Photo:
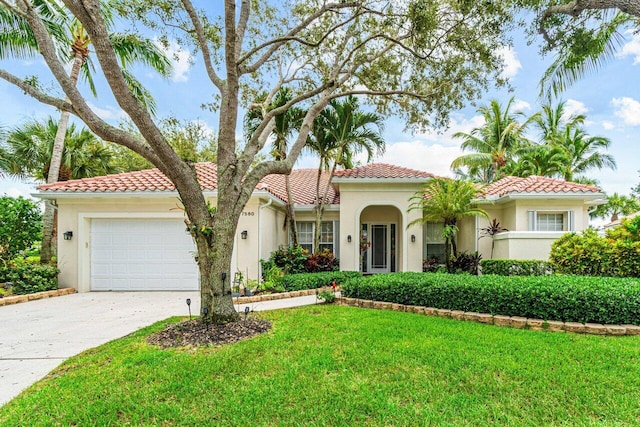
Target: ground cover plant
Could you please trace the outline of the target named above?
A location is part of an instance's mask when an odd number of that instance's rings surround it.
[[[72,358],[46,378],[0,409],[0,425],[453,425],[495,425],[606,424],[628,425],[638,423],[637,397],[640,393],[640,339],[636,337],[604,337],[512,329],[407,313],[380,311],[330,305],[320,305],[263,314],[274,326],[270,332],[230,345],[200,349],[160,349],[145,342],[146,336],[165,327],[165,321]]]
[[[418,273],[404,272],[350,279],[342,285],[342,296],[446,309],[570,322],[614,324],[640,324],[640,280],[632,278],[591,277],[558,275],[550,276],[503,276],[489,275],[475,276],[467,275],[463,276],[440,273]]]

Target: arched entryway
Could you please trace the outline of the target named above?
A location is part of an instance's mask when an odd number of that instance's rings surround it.
[[[402,271],[403,259],[403,217],[402,213],[397,207],[390,205],[369,205],[362,210],[359,217],[359,269],[365,274],[372,274]]]

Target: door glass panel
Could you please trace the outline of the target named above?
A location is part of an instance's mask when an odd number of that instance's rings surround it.
[[[368,250],[370,246],[370,242],[368,232],[368,224],[361,224],[360,243],[361,270],[364,273],[368,272]]]
[[[396,245],[396,224],[391,224],[390,227],[391,237],[390,235],[391,243],[390,271],[392,272],[396,272],[396,260],[397,256]]]
[[[387,225],[371,225],[372,256],[371,266],[375,269],[387,269]]]

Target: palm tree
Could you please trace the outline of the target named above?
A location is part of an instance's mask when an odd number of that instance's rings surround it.
[[[58,53],[62,61],[71,60],[72,65],[70,75],[71,79],[76,85],[81,71],[89,84],[91,91],[95,94],[95,89],[91,75],[92,66],[89,57],[91,40],[80,22],[75,19],[69,20],[69,14],[55,3],[38,0],[33,3],[38,9],[57,40],[57,46],[70,46],[70,53],[62,50]],[[156,106],[149,92],[125,69],[133,63],[139,63],[150,66],[164,76],[168,75],[171,70],[169,59],[149,40],[140,38],[135,35],[112,33],[109,38],[124,70],[123,76],[140,103],[153,112]],[[25,23],[23,18],[15,16],[5,8],[0,9],[0,22],[7,31],[4,37],[0,38],[0,59],[10,56],[23,57],[34,57],[37,52],[37,44],[29,26]],[[62,111],[60,117],[54,142],[46,183],[56,182],[62,162],[63,147],[70,116],[70,112]],[[51,249],[54,226],[54,208],[50,201],[45,201],[45,210],[42,221],[43,225],[41,259],[41,263],[49,263],[53,254]],[[107,21],[111,26],[111,7],[102,7]]]
[[[422,224],[429,222],[439,222],[443,224],[443,237],[445,241],[445,262],[449,271],[451,268],[451,251],[457,257],[457,248],[455,238],[458,231],[457,223],[461,218],[469,216],[481,216],[489,219],[487,212],[479,208],[473,206],[473,201],[481,192],[480,188],[474,183],[467,181],[456,180],[448,178],[433,178],[426,183],[421,191],[414,194],[410,200],[409,211],[418,210],[422,212],[422,217],[410,223],[409,227],[417,223]]]
[[[610,217],[611,222],[618,220],[620,215],[629,215],[640,210],[640,202],[633,197],[631,197],[615,193],[610,196],[607,196],[607,203],[599,206],[589,214],[593,218],[605,218]]]
[[[613,157],[601,151],[608,148],[611,143],[609,139],[605,137],[591,136],[587,135],[582,129],[567,127],[561,139],[556,142],[556,145],[564,150],[567,160],[562,172],[563,178],[568,181],[572,181],[577,178],[577,175],[584,173],[592,169],[610,168],[614,171],[617,166]]]
[[[502,105],[495,99],[491,101],[489,106],[484,106],[478,109],[485,119],[485,125],[475,128],[469,134],[461,132],[454,134],[454,138],[462,139],[461,150],[474,152],[457,157],[451,164],[451,168],[455,170],[464,167],[468,168],[469,172],[482,173],[477,177],[479,182],[490,183],[502,177],[502,171],[509,161],[515,158],[522,147],[528,145],[529,141],[523,136],[528,125],[537,118],[537,114],[532,116],[520,123],[517,119],[522,113],[513,114],[511,110],[514,100],[513,96],[503,109]]]
[[[580,114],[572,114],[566,117],[566,101],[560,102],[554,107],[549,104],[543,105],[541,111],[534,121],[540,132],[540,142],[552,144],[562,137],[567,127],[573,128],[582,126],[587,116]]]
[[[609,20],[604,20],[599,27],[586,31],[580,31],[579,35],[568,42],[553,45],[558,51],[555,59],[545,72],[540,82],[540,95],[548,99],[559,94],[585,75],[599,70],[606,63],[614,58],[615,54],[624,42],[624,37],[620,30],[628,26],[637,27],[636,19],[626,13],[618,13]]]
[[[557,177],[561,175],[567,164],[568,160],[566,153],[562,148],[557,146],[544,144],[545,145],[535,145],[522,151],[518,160],[511,165],[506,172],[510,175],[524,177],[534,175],[550,177]]]
[[[298,107],[292,107],[285,112],[275,116],[271,134],[272,138],[271,155],[275,160],[286,160],[289,142],[299,129],[306,113],[306,111]],[[291,236],[293,246],[297,246],[298,244],[295,214],[293,207],[293,200],[290,182],[290,174],[285,174],[285,185],[287,194],[286,213],[286,220]],[[261,122],[264,113],[260,104],[255,104],[254,108],[250,108],[244,119],[244,128],[245,134],[249,137],[254,133],[257,125]],[[283,106],[292,99],[292,91],[288,88],[284,87],[278,91],[270,102],[268,108],[269,110]],[[267,94],[262,94],[258,97],[260,102],[264,102],[267,98]]]
[[[319,163],[316,181],[316,221],[313,247],[317,249],[319,245],[321,227],[323,215],[326,207],[328,192],[332,184],[333,175],[337,167],[352,168],[354,156],[363,151],[367,153],[367,163],[371,161],[376,154],[381,155],[385,148],[385,142],[381,134],[384,124],[383,116],[373,112],[360,111],[358,99],[354,96],[350,96],[341,101],[333,100],[315,120],[312,132],[305,147],[319,156]],[[323,170],[326,171],[331,170],[321,195],[321,178]]]
[[[50,174],[50,166],[55,137],[58,132],[58,123],[50,116],[45,122],[30,122],[25,125],[10,132],[6,140],[4,149],[11,161],[4,170],[6,174],[22,177],[32,177],[43,182]],[[114,153],[109,147],[86,128],[77,130],[75,124],[71,124],[68,128],[64,137],[66,142],[61,158],[62,163],[55,181],[65,181],[71,179],[78,179],[120,172],[114,161]]]

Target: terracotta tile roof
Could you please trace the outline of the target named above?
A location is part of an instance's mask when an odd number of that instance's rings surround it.
[[[334,175],[335,177],[346,178],[376,178],[380,179],[389,178],[434,178],[433,174],[426,172],[388,164],[380,163],[375,163],[355,168],[336,171]]]
[[[484,188],[484,197],[501,197],[509,194],[552,193],[550,194],[575,193],[591,194],[603,192],[598,187],[545,177],[537,176],[530,176],[525,178],[508,176],[495,182]]]
[[[69,192],[108,192],[163,191],[174,191],[175,187],[171,181],[162,173],[157,168],[137,171],[82,179],[66,181],[41,185],[37,188],[42,191]],[[195,164],[196,173],[202,190],[214,190],[217,186],[217,166],[213,163],[206,163],[205,162]]]
[[[316,191],[317,169],[294,169],[290,175],[290,183],[294,204],[303,205],[314,205],[316,201]],[[269,175],[262,179],[257,188],[266,190],[284,201],[287,200],[285,177],[284,175]],[[339,194],[336,193],[333,185],[331,185],[327,194],[326,202],[333,204],[339,204]],[[321,196],[324,191],[329,176],[329,172],[323,172],[320,179]]]
[[[38,189],[44,192],[85,193],[132,192],[175,191],[175,187],[168,178],[157,169],[148,169],[139,171],[75,180],[40,185]],[[290,179],[294,203],[302,205],[315,204],[316,169],[298,169],[291,172]],[[197,163],[195,167],[202,191],[211,191],[217,189],[217,166],[213,163]],[[284,175],[268,175],[255,187],[259,190],[266,190],[281,200],[286,201],[287,197]],[[331,186],[326,199],[330,203],[339,203],[339,195],[335,193],[335,189]],[[323,190],[329,175],[323,172],[321,179],[321,186]]]

